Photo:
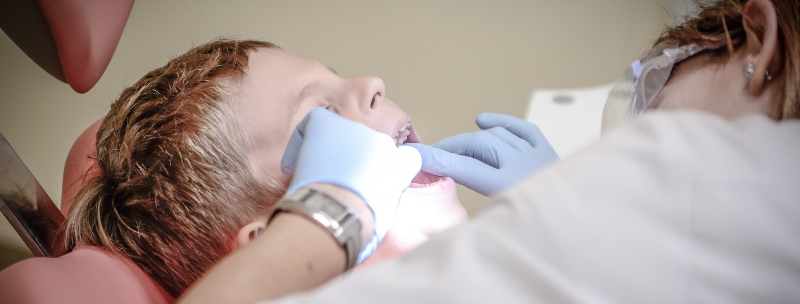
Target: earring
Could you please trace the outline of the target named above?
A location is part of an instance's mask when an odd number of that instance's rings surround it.
[[[746,67],[745,73],[746,71],[746,75],[749,79],[753,74],[755,69],[753,63],[748,63]]]
[[[772,76],[770,75],[768,71],[765,72],[765,77],[767,81],[771,81],[772,80]]]

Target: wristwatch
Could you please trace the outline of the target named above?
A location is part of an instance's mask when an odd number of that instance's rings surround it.
[[[299,188],[299,189],[287,195],[276,204],[267,222],[271,221],[274,216],[280,212],[285,211],[297,213],[305,216],[320,224],[333,235],[333,236],[345,249],[347,256],[346,271],[355,266],[362,247],[361,233],[362,227],[359,217],[352,209],[330,196],[322,192],[309,188]]]

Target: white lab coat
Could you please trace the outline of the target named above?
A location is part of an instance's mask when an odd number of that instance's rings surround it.
[[[308,294],[284,299],[288,302],[341,303],[783,303],[800,301],[800,120],[776,122],[762,116],[748,116],[733,122],[698,112],[652,113],[609,135],[585,151],[551,166],[497,196],[482,213],[471,221],[447,231],[402,258],[361,271],[341,281],[326,285]]]

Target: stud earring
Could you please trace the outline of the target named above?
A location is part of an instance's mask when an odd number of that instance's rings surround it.
[[[768,71],[766,71],[765,74],[765,78],[767,81],[771,81],[772,80],[772,76],[770,75]]]
[[[753,63],[748,63],[746,67],[745,73],[746,71],[746,77],[750,78],[753,75],[754,71],[754,67]]]

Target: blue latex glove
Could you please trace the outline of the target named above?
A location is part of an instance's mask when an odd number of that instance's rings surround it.
[[[483,113],[477,117],[476,123],[484,131],[462,134],[447,138],[431,146],[419,144],[409,144],[420,151],[423,161],[422,170],[441,176],[449,176],[459,183],[486,196],[490,196],[514,184],[523,178],[549,163],[559,159],[553,148],[536,125],[512,116],[492,113]]]
[[[348,189],[359,195],[373,211],[375,232],[372,239],[360,253],[358,263],[369,257],[386,234],[394,218],[401,193],[407,188],[421,167],[421,157],[416,149],[406,146],[397,147],[394,139],[387,135],[376,131],[362,124],[349,120],[324,109],[314,109],[297,125],[284,154],[281,165],[282,171],[286,174],[294,173],[287,192],[291,193],[301,187],[315,183],[328,183]]]

